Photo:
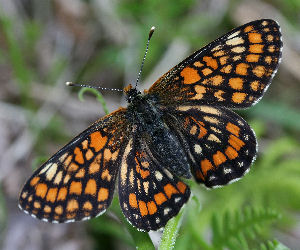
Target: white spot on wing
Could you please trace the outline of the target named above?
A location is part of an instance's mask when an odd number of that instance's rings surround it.
[[[43,168],[42,168],[39,174],[41,174],[47,171],[52,164],[53,163],[49,163]]]
[[[159,171],[155,171],[155,176],[158,181],[161,181],[163,177],[163,176]]]
[[[200,154],[202,153],[202,149],[200,145],[199,144],[195,144],[194,147],[194,149],[195,153]]]

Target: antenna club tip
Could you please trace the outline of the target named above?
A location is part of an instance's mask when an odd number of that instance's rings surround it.
[[[66,86],[73,86],[73,83],[71,82],[66,82],[66,84],[65,82]]]
[[[155,30],[155,26],[152,26],[149,33],[149,40],[151,38]]]

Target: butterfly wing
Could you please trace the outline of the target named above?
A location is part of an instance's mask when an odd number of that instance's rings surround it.
[[[155,159],[147,147],[147,143],[138,140],[130,139],[126,147],[122,160],[121,169],[119,173],[119,200],[123,213],[130,223],[142,231],[156,230],[162,227],[173,217],[179,213],[181,207],[187,202],[190,195],[190,191],[189,187],[172,174]]]
[[[241,108],[248,107],[256,103],[261,98],[268,87],[277,69],[281,56],[282,43],[280,29],[279,25],[273,20],[264,19],[251,22],[235,29],[226,34],[199,50],[177,65],[155,82],[148,91],[149,94],[155,94],[159,96],[161,101],[164,105],[173,105],[179,103],[213,104],[231,108]]]
[[[257,150],[257,144],[255,134],[248,124],[239,116],[233,112],[223,107],[213,107],[205,105],[191,106],[185,104],[167,112],[168,116],[165,121],[173,130],[180,140],[189,158],[192,169],[192,173],[197,181],[204,184],[208,187],[212,187],[221,186],[238,179],[248,172],[251,164],[255,158]]]
[[[127,125],[125,117],[126,109],[121,108],[96,122],[70,142],[53,156],[34,173],[32,177],[28,180],[20,194],[19,205],[21,209],[35,217],[42,220],[55,223],[69,222],[82,220],[97,216],[103,213],[110,204],[113,196],[116,178],[119,167],[120,156],[122,153],[122,146],[126,141],[126,137],[123,131],[126,131]]]

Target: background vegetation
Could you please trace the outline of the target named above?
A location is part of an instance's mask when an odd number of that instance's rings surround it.
[[[173,245],[177,249],[294,249],[300,249],[300,226],[299,222],[300,200],[300,97],[300,0],[290,0],[241,1],[235,0],[182,0],[174,1],[142,0],[111,1],[107,0],[42,0],[0,0],[0,153],[0,249],[133,249],[137,246],[146,249],[160,246],[163,250]],[[259,138],[259,155],[250,172],[240,181],[221,189],[209,190],[190,182],[194,196],[185,207],[181,215],[168,225],[169,234],[160,242],[162,232],[153,232],[150,236],[139,233],[125,223],[116,199],[107,214],[88,222],[63,225],[53,225],[35,220],[19,211],[17,207],[18,194],[24,182],[31,174],[33,169],[91,123],[104,114],[103,108],[93,95],[85,95],[85,103],[80,103],[76,93],[78,89],[65,87],[65,81],[84,82],[111,88],[121,88],[135,81],[142,57],[149,28],[155,24],[157,29],[152,40],[143,74],[141,88],[147,88],[162,74],[192,52],[233,28],[252,20],[271,17],[281,24],[284,42],[283,59],[276,77],[262,101],[251,109],[239,112],[251,124]],[[119,92],[108,92],[103,93],[109,112],[125,103]]]

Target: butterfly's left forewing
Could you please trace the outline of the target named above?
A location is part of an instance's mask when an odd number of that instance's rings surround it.
[[[53,156],[34,173],[24,186],[21,192],[19,202],[20,208],[34,217],[45,221],[57,223],[76,221],[87,219],[97,216],[103,213],[110,204],[113,196],[115,186],[115,182],[119,167],[120,156],[123,149],[122,145],[126,143],[126,138],[125,133],[127,126],[125,117],[126,109],[120,109],[99,120],[65,146]]]

